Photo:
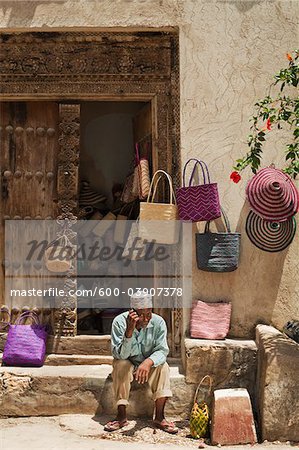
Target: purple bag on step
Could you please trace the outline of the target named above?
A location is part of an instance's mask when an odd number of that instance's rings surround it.
[[[203,221],[211,221],[221,216],[221,211],[217,183],[211,183],[207,165],[202,161],[192,158],[185,163],[183,174],[183,187],[177,189],[176,194],[179,214],[179,218],[184,221],[190,221],[194,222]],[[203,184],[192,186],[193,179],[199,164],[203,175]],[[186,186],[186,168],[191,161],[195,161],[195,163],[190,177],[188,186]]]
[[[43,365],[45,359],[47,335],[48,335],[45,326],[41,325],[39,322],[38,316],[34,313],[29,311],[20,315],[15,324],[9,324],[9,328],[2,358],[4,364],[8,366],[27,366],[32,367],[36,366],[38,367]],[[22,324],[25,319],[31,317],[35,323],[31,325],[26,325]]]

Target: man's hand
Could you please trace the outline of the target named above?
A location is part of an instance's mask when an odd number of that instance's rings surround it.
[[[154,363],[150,358],[148,358],[140,364],[134,374],[137,382],[142,384],[148,381],[149,375],[150,370]]]
[[[136,312],[132,309],[133,310],[130,310],[128,315],[127,318],[127,326],[126,330],[125,335],[127,338],[131,338],[138,322],[139,318]]]

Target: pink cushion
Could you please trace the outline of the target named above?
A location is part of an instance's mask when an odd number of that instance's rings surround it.
[[[224,339],[227,335],[230,327],[231,309],[231,303],[226,302],[208,303],[197,300],[199,301],[194,302],[192,307],[190,331],[192,338],[211,339]]]

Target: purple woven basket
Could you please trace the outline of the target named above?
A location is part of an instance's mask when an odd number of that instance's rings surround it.
[[[179,213],[179,218],[184,221],[190,221],[194,222],[203,221],[211,221],[221,216],[220,204],[217,183],[211,183],[208,169],[206,164],[202,161],[192,158],[185,163],[183,174],[183,187],[177,189],[176,194]],[[203,176],[203,185],[192,186],[193,179],[198,165],[201,167]],[[195,161],[188,187],[186,185],[186,170],[187,166],[191,161]]]
[[[38,318],[33,312],[24,312],[15,324],[9,324],[9,328],[2,358],[4,364],[11,366],[42,366],[45,359],[47,335],[48,334],[44,326],[40,325]],[[31,325],[25,325],[21,323],[28,317],[33,318],[35,323]]]

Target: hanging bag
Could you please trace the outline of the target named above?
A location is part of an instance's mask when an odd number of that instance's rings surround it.
[[[200,300],[193,301],[190,324],[190,332],[191,338],[204,339],[209,339],[213,340],[218,339],[225,339],[229,331],[230,325],[232,304],[229,302],[218,302],[208,303]]]
[[[140,209],[139,236],[143,239],[163,244],[176,244],[179,238],[179,234],[178,211],[171,178],[169,174],[162,170],[159,170],[155,172],[152,180],[146,202],[140,202]],[[167,179],[169,186],[169,195],[170,203],[154,203],[158,185],[163,176]],[[158,179],[156,177],[161,174]]]
[[[47,335],[46,327],[40,324],[38,316],[32,311],[26,311],[20,315],[14,324],[9,324],[9,328],[3,354],[3,363],[9,366],[26,366],[39,367],[43,365],[45,359]],[[23,325],[24,321],[29,318],[33,320],[33,325]]]
[[[222,212],[226,228],[226,232],[210,232],[210,222],[206,222],[204,233],[196,233],[196,257],[198,269],[210,272],[230,272],[235,270],[238,268],[239,262],[240,242],[241,234],[236,232],[232,233],[230,227],[229,221],[223,209]]]
[[[138,197],[140,200],[144,200],[148,195],[150,187],[150,174],[148,156],[140,158],[139,146],[136,142],[135,149],[135,165],[133,181],[132,192],[133,195]]]
[[[44,258],[45,264],[47,268],[50,272],[62,273],[70,270],[72,264],[73,250],[74,247],[65,234],[57,238],[50,243],[45,251]]]
[[[212,386],[212,380],[210,376],[206,375],[200,382],[196,390],[194,397],[192,410],[190,416],[190,431],[193,438],[198,439],[206,437],[208,433],[209,425],[209,409],[207,403],[204,401],[198,402],[198,392],[203,382],[207,379],[209,380],[209,390],[208,394],[210,395]]]
[[[220,206],[217,183],[211,183],[207,165],[202,161],[192,158],[185,163],[183,174],[183,187],[177,189],[176,193],[179,212],[179,218],[184,221],[190,221],[194,222],[203,221],[208,221],[213,220],[221,216]],[[198,164],[201,168],[203,177],[203,184],[194,186],[192,184],[196,170],[198,169]],[[191,161],[195,162],[189,181],[188,186],[186,184],[186,170],[188,165]]]

